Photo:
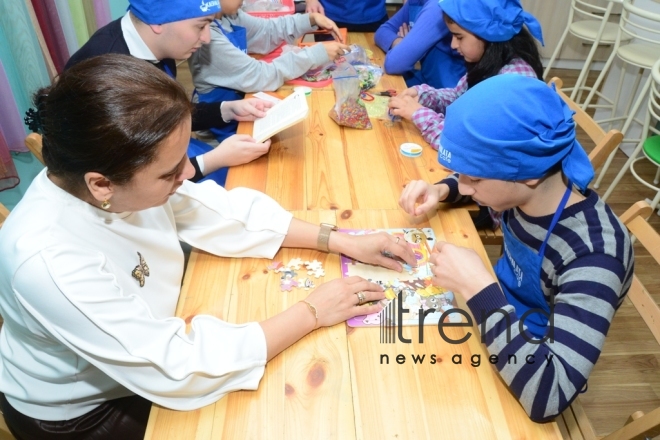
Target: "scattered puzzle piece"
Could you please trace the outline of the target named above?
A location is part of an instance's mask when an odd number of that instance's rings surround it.
[[[295,258],[290,260],[287,266],[293,269],[295,269],[297,270],[301,268],[301,266],[303,263],[302,259],[298,258]]]
[[[325,276],[325,271],[322,269],[316,269],[318,270],[310,271],[308,269],[308,275],[312,275],[316,278],[319,278]]]
[[[309,274],[309,271],[323,270],[322,263],[316,260],[311,261],[313,262],[304,262]]]
[[[282,262],[276,261],[274,261],[269,265],[267,267],[268,270],[276,271],[280,268],[282,267]]]
[[[302,279],[302,278],[297,281],[299,282],[298,287],[301,287],[305,289],[305,290],[309,290],[310,288],[314,288],[315,286],[314,282],[309,278],[306,278]]]

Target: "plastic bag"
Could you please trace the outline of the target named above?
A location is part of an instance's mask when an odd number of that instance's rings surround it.
[[[309,70],[304,74],[300,78],[306,81],[313,82],[317,82],[326,80],[332,78],[332,72],[336,67],[332,61],[321,66]]]
[[[361,129],[371,129],[372,125],[365,107],[360,98],[360,91],[359,78],[356,69],[348,63],[341,63],[332,73],[336,99],[334,107],[330,110],[329,115],[338,125]]]
[[[354,66],[358,74],[360,82],[360,89],[364,91],[368,90],[374,87],[378,82],[382,76],[382,69],[378,66],[371,64],[361,65],[363,64],[358,64]]]
[[[383,73],[382,68],[377,65],[371,63],[365,49],[360,46],[353,44],[350,48],[349,52],[343,56],[343,59],[350,64],[357,70],[360,80],[360,88],[363,92],[376,86]]]

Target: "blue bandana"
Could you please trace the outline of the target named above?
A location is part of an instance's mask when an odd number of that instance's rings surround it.
[[[138,19],[147,24],[162,24],[211,15],[221,11],[220,0],[130,0],[129,9]]]
[[[475,177],[511,181],[542,178],[557,164],[561,163],[563,174],[583,192],[594,177],[594,171],[586,153],[575,137],[575,124],[572,117],[573,112],[555,91],[540,80],[513,74],[501,74],[490,78],[474,86],[447,108],[444,129],[441,136],[438,158],[440,164],[456,172]]]
[[[524,23],[532,35],[543,44],[542,30],[540,24],[534,16],[523,10],[519,0],[439,0],[439,4],[444,12],[461,27],[484,40],[490,42],[506,42],[519,33]]]

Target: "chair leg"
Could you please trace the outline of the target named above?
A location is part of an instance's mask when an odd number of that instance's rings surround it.
[[[552,66],[559,55],[561,51],[564,41],[568,35],[570,23],[570,16],[569,21],[566,26],[564,31],[557,45],[555,50],[552,55],[543,73],[543,78],[547,83],[547,77]]]
[[[650,74],[632,108],[628,109],[628,116],[621,131],[625,137],[627,131],[634,120],[637,112],[643,100],[647,98],[652,79]],[[616,148],[610,155],[600,171],[598,178],[593,188],[599,188],[601,182],[614,157],[616,150]]]
[[[656,173],[655,177],[653,181],[654,185],[658,185],[658,184],[660,181],[660,167],[658,167],[657,171],[656,169]]]
[[[658,191],[655,196],[651,203],[652,212],[655,211],[657,207],[660,202],[660,191]]]
[[[630,165],[635,159],[639,154],[642,149],[643,145],[643,141],[641,141],[630,156],[613,181],[610,185],[605,193],[601,198],[604,202],[608,199],[615,188],[626,173],[630,169]],[[618,148],[618,146],[615,150],[615,153]]]
[[[585,101],[582,105],[582,109],[586,111],[589,105],[600,85],[606,75],[607,74],[617,52],[619,45],[615,43],[615,46],[603,69],[598,77]]]

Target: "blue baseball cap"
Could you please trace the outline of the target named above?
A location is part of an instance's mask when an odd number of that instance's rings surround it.
[[[581,191],[585,191],[594,174],[593,168],[585,151],[576,139],[574,113],[553,89],[540,80],[515,74],[500,74],[483,81],[470,89],[447,108],[444,129],[441,136],[438,157],[440,164],[458,173],[481,178],[514,181],[542,178],[557,164],[561,163],[562,171]]]
[[[211,15],[221,11],[220,0],[129,0],[129,9],[138,19],[147,24],[162,24]]]
[[[543,45],[543,41],[541,25],[533,15],[523,10],[519,0],[439,0],[439,4],[444,12],[461,27],[488,42],[506,42],[519,33],[524,23],[532,35]]]

